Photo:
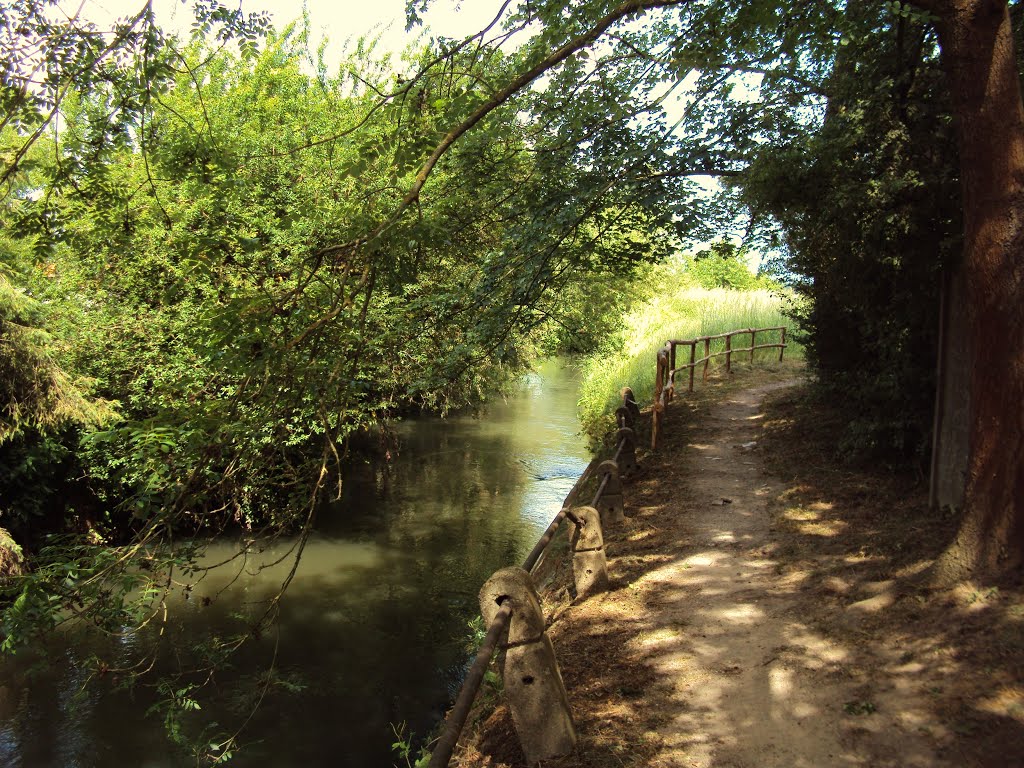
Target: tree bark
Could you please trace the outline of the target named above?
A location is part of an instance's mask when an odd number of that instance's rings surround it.
[[[987,580],[1019,575],[1024,561],[1024,230],[1024,115],[1007,0],[920,0],[916,3],[937,15],[942,60],[948,76],[958,134],[964,206],[965,240],[964,262],[968,308],[968,330],[972,343],[969,458],[963,518],[957,538],[940,559],[934,574],[941,583],[968,578]]]

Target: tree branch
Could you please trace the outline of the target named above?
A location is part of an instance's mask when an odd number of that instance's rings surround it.
[[[405,212],[418,198],[422,189],[438,162],[456,142],[460,138],[488,115],[539,77],[565,60],[573,54],[593,44],[612,26],[622,19],[639,14],[651,9],[682,5],[690,0],[627,0],[601,19],[585,33],[574,38],[551,53],[535,65],[516,77],[475,110],[472,114],[448,132],[437,145],[418,172],[412,184],[395,210],[367,235],[347,243],[325,248],[322,253],[334,253],[356,249],[379,238],[399,220]]]

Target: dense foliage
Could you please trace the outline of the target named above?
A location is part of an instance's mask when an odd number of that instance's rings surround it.
[[[602,346],[580,360],[584,375],[580,395],[580,417],[585,431],[596,444],[612,434],[615,410],[622,405],[621,390],[628,385],[633,391],[637,402],[646,407],[653,402],[656,370],[653,361],[667,339],[689,339],[741,329],[786,326],[792,324],[784,312],[793,305],[793,297],[766,278],[756,276],[731,248],[718,246],[713,253],[706,253],[700,258],[679,256],[644,269],[643,281],[648,287],[644,294],[636,295],[620,319],[620,333],[607,337]],[[755,363],[777,360],[779,350],[761,350],[756,353]],[[777,331],[758,335],[758,344],[780,342],[781,334]],[[802,349],[789,337],[788,357],[792,359],[801,357]],[[711,342],[710,353],[717,354],[724,350],[724,338]],[[748,345],[748,335],[735,340],[736,347]],[[724,365],[724,357],[712,361],[716,369]],[[695,353],[703,356],[701,344]],[[681,365],[686,361],[679,357],[676,364]],[[681,348],[680,354],[688,353],[688,348]],[[676,381],[685,382],[684,373]]]
[[[518,62],[494,51],[453,59],[443,68],[429,68],[429,51],[410,64],[423,70],[414,82],[376,73],[372,60],[355,57],[338,77],[304,74],[302,42],[289,34],[270,38],[259,56],[215,52],[199,44],[176,54],[172,73],[130,126],[111,130],[103,93],[68,93],[62,103],[62,133],[36,142],[43,159],[22,184],[46,184],[44,197],[19,200],[21,218],[41,220],[35,251],[46,259],[25,273],[32,292],[51,307],[46,321],[63,339],[63,365],[90,380],[93,396],[114,404],[119,420],[107,429],[72,435],[74,451],[107,529],[116,531],[164,517],[176,525],[219,527],[228,519],[247,528],[292,523],[353,435],[410,406],[443,410],[472,404],[526,366],[534,328],[555,323],[576,338],[581,307],[609,276],[665,252],[667,239],[650,236],[669,218],[663,181],[646,182],[648,198],[637,204],[589,163],[618,161],[623,149],[579,154],[575,122],[554,135],[542,117],[560,113],[536,94],[506,105],[449,152],[412,214],[374,231],[449,126],[472,111],[488,78],[501,79]],[[557,290],[578,296],[568,304],[551,300]]]
[[[596,94],[582,116],[566,121],[563,105],[546,92],[519,88],[478,114],[495,92],[544,53],[541,43],[512,52],[444,41],[411,52],[395,71],[358,46],[338,73],[330,73],[300,28],[268,35],[257,49],[249,35],[256,23],[234,29],[242,44],[226,46],[200,34],[187,46],[161,36],[142,14],[111,45],[118,55],[114,74],[100,66],[103,49],[72,50],[67,74],[41,103],[14,109],[37,130],[14,126],[5,133],[7,183],[3,334],[24,353],[12,359],[0,456],[3,523],[31,550],[32,572],[7,586],[12,600],[4,614],[3,647],[11,652],[75,618],[116,634],[161,615],[166,590],[197,578],[198,548],[182,536],[239,529],[263,536],[309,528],[355,438],[378,430],[391,416],[418,409],[444,411],[478,404],[524,371],[536,349],[592,345],[601,332],[589,325],[595,303],[618,306],[617,280],[671,250],[678,181],[638,172],[638,160],[662,154],[656,107],[639,123]],[[276,600],[253,620],[202,652],[205,663],[167,690],[186,690],[276,615]],[[636,72],[609,67],[624,89],[635,86]],[[61,43],[63,31],[42,28],[40,45]],[[472,121],[476,129],[449,138]]]
[[[955,139],[933,32],[922,21],[860,8],[843,19],[843,47],[828,78],[829,102],[821,129],[786,142],[761,155],[748,173],[743,191],[755,214],[779,226],[796,289],[807,298],[798,314],[812,365],[826,394],[849,403],[849,425],[842,441],[844,452],[898,461],[913,459],[922,465],[927,462],[935,384],[940,286],[944,265],[956,264],[962,245],[962,225]]]

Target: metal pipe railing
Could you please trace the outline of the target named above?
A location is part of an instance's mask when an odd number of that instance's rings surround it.
[[[602,495],[608,484],[610,475],[605,474],[602,479],[590,505],[596,507],[598,504]]]
[[[544,551],[553,538],[558,528],[562,521],[567,515],[569,511],[567,507],[563,507],[549,525],[524,562],[522,568],[528,572],[532,572]]]
[[[469,671],[454,705],[447,718],[444,729],[435,746],[429,764],[429,768],[446,768],[450,760],[468,716],[475,698],[497,646],[498,641],[512,614],[512,605],[507,600],[501,607],[488,629],[483,644],[479,650]]]
[[[778,348],[780,362],[786,346],[786,327],[748,328],[686,340],[670,340],[658,351],[655,390],[651,426],[651,449],[656,447],[660,423],[675,392],[675,375],[680,370],[689,370],[688,389],[693,392],[694,372],[697,365],[704,365],[703,379],[707,378],[708,362],[715,357],[726,356],[728,371],[733,353],[749,352],[752,361],[756,349]],[[505,600],[488,628],[484,641],[471,666],[431,756],[429,768],[447,768],[474,701],[501,636],[511,619],[513,607],[511,601]],[[568,519],[576,526],[583,526],[586,522],[572,511],[576,498],[600,462],[595,458],[582,474],[567,496],[562,507],[549,524],[525,560],[522,569],[531,574],[537,566],[564,519]],[[613,476],[605,472],[589,506],[597,507]],[[781,331],[780,343],[756,344],[756,333]],[[676,349],[678,345],[690,346],[689,362],[680,368],[676,369]],[[733,335],[751,334],[751,347],[733,348],[731,343]],[[711,354],[711,340],[725,339],[725,351]],[[612,461],[618,463],[627,442],[625,438],[619,440]],[[698,359],[696,355],[696,345],[704,343],[704,356]],[[618,416],[616,422],[619,429],[625,426],[624,419]],[[626,391],[632,398],[632,392],[627,389],[623,391],[624,408],[627,404]]]

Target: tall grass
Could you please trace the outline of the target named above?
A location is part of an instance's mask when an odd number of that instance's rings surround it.
[[[670,339],[687,339],[745,328],[792,326],[792,322],[782,314],[784,300],[778,293],[767,290],[738,291],[727,289],[704,289],[681,280],[669,280],[670,289],[653,296],[623,317],[627,331],[620,349],[600,351],[586,358],[582,365],[584,375],[579,403],[581,420],[586,432],[596,438],[610,427],[610,416],[621,403],[620,390],[629,385],[642,407],[652,401],[655,382],[657,351]],[[778,349],[757,351],[754,361],[778,360]],[[758,344],[779,341],[779,331],[758,335]],[[677,352],[677,367],[687,362],[688,348],[678,347]],[[786,356],[801,352],[792,345],[792,333],[788,334]],[[734,365],[749,361],[749,352],[733,356]],[[734,338],[733,346],[749,346],[749,336]],[[712,341],[711,352],[724,350],[724,340]],[[724,365],[724,358],[717,358],[710,365]],[[697,358],[703,357],[703,344],[697,347]],[[677,377],[677,385],[686,380],[680,373]]]

